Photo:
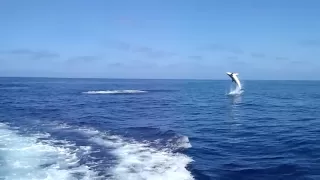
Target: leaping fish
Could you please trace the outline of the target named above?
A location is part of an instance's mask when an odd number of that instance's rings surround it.
[[[242,87],[240,81],[238,77],[238,73],[236,73],[226,72],[228,76],[232,79],[232,82],[236,82],[235,83],[240,90],[242,90]]]

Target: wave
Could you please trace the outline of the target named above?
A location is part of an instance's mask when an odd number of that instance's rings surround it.
[[[92,127],[80,126],[54,121],[41,126],[45,134],[30,135],[31,131],[28,130],[24,131],[25,128],[17,128],[14,130],[0,123],[0,145],[6,145],[0,148],[0,164],[5,164],[6,169],[0,170],[0,178],[13,180],[18,179],[46,179],[50,180],[59,179],[101,179],[120,180],[124,179],[137,180],[149,180],[157,179],[180,180],[193,180],[194,178],[187,167],[193,160],[188,156],[177,151],[177,149],[186,149],[191,147],[189,140],[187,136],[179,135],[172,131],[160,132],[160,140],[153,139],[138,141],[131,136],[127,137],[109,132],[102,131]]]
[[[0,84],[0,90],[13,90],[28,89],[29,87],[29,86],[17,84],[11,83],[13,84]]]
[[[148,141],[139,142],[131,138],[127,138],[123,136],[111,134],[111,133],[99,131],[93,128],[89,128],[85,127],[75,128],[64,124],[61,128],[76,132],[86,136],[89,141],[105,148],[102,148],[116,158],[115,159],[114,163],[109,169],[108,173],[112,180],[119,180],[126,179],[135,180],[146,179],[150,180],[157,179],[180,180],[192,180],[194,179],[191,173],[186,168],[189,163],[193,161],[190,157],[181,153],[175,152],[176,148],[187,148],[191,147],[188,139],[186,136],[182,136],[175,141],[176,145],[173,146],[173,140],[168,144],[172,145],[162,149],[153,146],[153,143]]]
[[[141,139],[142,141],[147,142],[154,147],[156,147],[159,149],[174,151],[177,151],[190,148],[193,146],[191,145],[188,137],[177,133],[171,130],[163,131],[161,129],[153,127],[129,127],[131,128],[127,128],[126,136],[133,137],[137,139]]]
[[[12,180],[19,179],[19,180],[26,179],[40,180],[45,179],[49,180],[64,179],[94,179],[96,176],[95,172],[91,171],[88,166],[80,164],[78,154],[88,153],[90,151],[90,147],[84,146],[74,149],[70,148],[71,145],[66,142],[60,141],[61,146],[56,146],[52,140],[49,140],[50,134],[39,134],[32,136],[22,136],[17,130],[12,130],[6,124],[0,123],[0,160],[1,168],[0,179],[8,179]]]
[[[185,168],[192,160],[191,158],[185,155],[178,153],[173,153],[169,151],[160,151],[156,149],[151,147],[146,143],[141,143],[133,141],[128,142],[124,140],[119,136],[115,136],[101,137],[96,136],[91,138],[92,141],[96,143],[113,149],[111,153],[117,157],[117,164],[111,169],[113,178],[118,180],[123,179],[139,180],[142,179],[161,179],[184,180],[192,180],[193,178],[190,172]]]
[[[104,91],[102,90],[100,91],[92,91],[82,92],[85,94],[130,94],[143,93],[147,93],[147,91],[139,90],[104,90]]]

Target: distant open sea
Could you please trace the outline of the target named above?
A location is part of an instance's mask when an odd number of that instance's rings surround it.
[[[96,79],[22,78],[0,78],[0,179],[9,180],[212,180],[320,180],[320,81],[244,81],[244,93],[239,96],[227,95],[230,90],[231,81],[227,76],[225,81],[205,80],[142,80]]]

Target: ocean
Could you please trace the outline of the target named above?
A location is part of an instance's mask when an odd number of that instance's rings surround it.
[[[226,80],[136,80],[114,79],[73,79],[51,78],[0,78],[0,179],[7,180],[152,180],[299,180],[320,179],[320,81],[244,81],[244,92],[240,95],[228,95],[232,83],[226,76]]]

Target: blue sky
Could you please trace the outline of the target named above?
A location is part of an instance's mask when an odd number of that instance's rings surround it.
[[[267,1],[247,0],[201,0],[94,0],[90,1],[62,0],[45,1],[41,0],[0,0],[0,76],[33,76],[56,77],[94,77],[117,78],[176,78],[209,79],[227,79],[225,71],[232,71],[239,72],[242,79],[315,79],[320,67],[320,1],[314,0],[297,1],[289,0],[271,0]]]

